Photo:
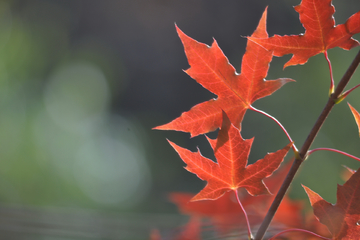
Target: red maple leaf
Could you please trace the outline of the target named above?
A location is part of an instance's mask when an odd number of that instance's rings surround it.
[[[315,214],[319,221],[327,226],[332,235],[332,238],[338,240],[345,240],[360,239],[360,172],[358,169],[343,186],[338,185],[337,190],[337,203],[334,205],[326,201],[319,195],[305,186],[303,186],[308,195]]]
[[[215,229],[219,236],[224,236],[230,232],[237,229],[241,232],[246,231],[246,224],[244,214],[236,199],[234,192],[227,192],[222,197],[215,200],[207,201],[200,201],[190,202],[194,194],[186,193],[172,193],[169,197],[171,201],[177,205],[181,213],[190,216],[190,219],[198,217],[209,219],[211,224]],[[303,220],[301,212],[303,204],[299,201],[294,201],[287,197],[286,197],[280,206],[275,216],[273,224],[277,224],[277,227],[281,226],[294,227],[302,227]],[[245,194],[240,197],[241,202],[246,202],[253,201],[251,205],[245,206],[250,223],[256,225],[261,222],[271,202],[273,196],[269,195],[264,195],[255,197]],[[207,228],[208,231],[211,228]]]
[[[214,140],[207,138],[211,146],[214,150],[214,154],[217,160],[217,163],[209,159],[204,157],[199,152],[192,152],[169,141],[172,146],[178,153],[184,162],[187,164],[186,169],[195,174],[201,179],[208,182],[204,189],[191,200],[216,199],[220,197],[226,192],[230,190],[236,191],[238,188],[243,187],[252,195],[267,194],[269,192],[262,180],[272,174],[280,165],[291,146],[292,143],[274,153],[268,153],[264,159],[259,160],[253,164],[246,166],[253,139],[244,140],[241,136],[240,131],[230,123],[230,121],[223,111],[223,122],[217,138]]]
[[[345,23],[335,26],[335,21],[333,17],[335,9],[330,0],[302,0],[301,4],[293,8],[299,13],[300,21],[305,29],[305,33],[297,35],[283,36],[275,35],[269,38],[265,38],[253,36],[249,37],[250,40],[259,44],[269,50],[274,50],[273,54],[276,56],[282,56],[288,54],[293,54],[292,58],[284,65],[284,68],[288,66],[306,63],[309,58],[319,53],[323,53],[332,48],[339,47],[348,50],[359,45],[359,42],[352,38],[353,35],[360,32],[360,11],[351,16]]]
[[[220,236],[224,236],[230,232],[237,229],[243,232],[246,230],[246,224],[243,211],[238,203],[234,192],[231,191],[224,194],[222,197],[215,200],[207,201],[198,201],[190,202],[194,195],[191,193],[171,193],[169,196],[170,201],[176,204],[182,214],[185,214],[193,217],[209,218],[211,226],[214,226],[216,231]],[[273,223],[277,228],[286,226],[289,227],[302,227],[304,220],[302,216],[303,202],[296,200],[292,200],[286,196],[283,200],[274,218]],[[251,224],[258,225],[263,219],[272,201],[274,196],[270,195],[252,196],[245,192],[239,190],[239,198],[246,211]],[[263,179],[270,191],[278,190],[291,165],[289,164],[283,166],[268,178]]]
[[[171,193],[168,198],[175,204],[176,204],[182,214],[190,215],[192,219],[194,217],[209,218],[212,224],[220,235],[225,234],[232,230],[239,228],[239,226],[244,226],[245,230],[245,219],[241,208],[237,201],[234,192],[227,192],[222,197],[215,200],[209,201],[199,201],[191,202],[191,200],[195,195],[191,193]]]
[[[190,132],[192,137],[201,134],[216,130],[221,126],[222,118],[222,111],[225,111],[233,124],[240,129],[240,124],[247,109],[251,108],[251,104],[255,101],[266,96],[270,95],[292,79],[265,80],[272,57],[272,53],[255,43],[248,41],[246,51],[242,60],[241,74],[236,73],[235,69],[229,62],[215,40],[211,47],[198,42],[184,34],[178,27],[177,29],[178,34],[183,44],[189,63],[191,67],[185,72],[204,87],[218,96],[218,98],[198,104],[171,122],[154,128],[161,130],[174,130],[186,132]],[[268,37],[266,30],[266,17],[267,11],[265,10],[257,28],[252,36],[259,38],[264,38]]]

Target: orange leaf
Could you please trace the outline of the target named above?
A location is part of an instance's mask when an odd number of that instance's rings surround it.
[[[337,203],[334,205],[326,201],[319,195],[315,192],[304,186],[303,187],[308,195],[315,214],[319,221],[327,226],[333,237],[333,239],[340,240],[360,239],[360,172],[358,169],[343,186],[338,185],[337,190]]]
[[[243,212],[237,201],[236,197],[233,191],[231,191],[226,193],[220,198],[210,201],[201,201],[189,202],[195,194],[185,193],[172,193],[169,195],[169,199],[178,206],[180,213],[192,216],[199,216],[203,218],[209,218],[211,223],[220,234],[225,235],[235,229],[245,232],[246,226],[245,218]],[[271,195],[251,196],[243,191],[239,191],[239,198],[247,213],[251,224],[258,225],[263,219],[274,197]],[[285,196],[273,220],[276,223],[281,224],[281,226],[296,227],[302,227],[303,225],[302,211],[304,202],[296,200],[295,201]],[[269,190],[274,192],[279,188],[287,173],[291,165],[291,163],[283,166],[272,175],[264,180]],[[319,225],[323,226],[322,224],[318,223]]]
[[[336,47],[339,47],[348,50],[354,47],[359,46],[359,42],[352,38],[353,35],[360,32],[360,11],[351,16],[345,23],[335,26],[335,21],[333,17],[335,9],[331,3],[331,0],[302,0],[301,4],[295,7],[295,10],[299,13],[300,21],[305,29],[305,33],[299,35],[283,36],[275,35],[269,38],[261,38],[252,36],[248,38],[269,50],[273,50],[275,56],[282,56],[288,54],[293,54],[292,58],[284,65],[284,68],[288,66],[306,63],[310,57],[325,52],[329,49]]]
[[[252,195],[267,194],[269,192],[262,180],[272,174],[280,165],[292,144],[291,142],[284,148],[274,153],[267,154],[264,159],[259,160],[253,164],[246,166],[253,139],[244,140],[241,135],[238,129],[231,124],[225,113],[223,113],[223,121],[221,129],[218,134],[218,138],[214,140],[207,138],[213,150],[218,163],[204,157],[199,152],[192,152],[177,145],[169,141],[172,146],[178,153],[184,162],[187,164],[186,169],[195,174],[201,179],[208,182],[204,189],[192,199],[192,201],[206,199],[216,199],[220,197],[226,192],[230,190],[236,190],[242,186]]]
[[[360,135],[360,116],[359,112],[348,103],[349,106],[355,119],[357,125],[359,130],[359,137]]]
[[[209,201],[201,201],[189,202],[195,194],[185,193],[172,193],[169,195],[169,199],[178,206],[181,213],[195,217],[209,218],[216,229],[219,233],[226,234],[231,230],[238,229],[240,225],[246,227],[245,218],[242,210],[237,201],[234,192],[226,192],[224,196],[215,200]]]
[[[190,65],[191,67],[185,72],[204,87],[218,96],[218,98],[198,104],[168,124],[156,127],[153,129],[166,130],[174,130],[186,132],[190,132],[192,137],[215,130],[221,126],[222,118],[222,111],[225,111],[234,125],[239,128],[246,110],[250,108],[252,103],[257,100],[266,96],[270,95],[292,79],[265,80],[272,57],[272,53],[266,50],[262,47],[248,40],[246,52],[242,61],[242,74],[237,74],[234,67],[230,63],[220,48],[215,40],[211,47],[198,42],[184,34],[179,28],[177,28],[178,34],[182,41]],[[258,26],[252,36],[260,38],[264,38],[268,37],[266,30],[266,17],[267,11],[265,10]]]

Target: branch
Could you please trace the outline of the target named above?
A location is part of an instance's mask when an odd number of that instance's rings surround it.
[[[310,147],[322,126],[327,117],[336,103],[336,101],[344,90],[360,62],[360,50],[340,81],[333,94],[330,95],[328,101],[305,141],[298,155],[295,159],[282,185],[274,199],[272,204],[269,209],[256,235],[254,240],[261,240],[268,228],[277,210],[291,183],[300,166],[305,159],[308,151]]]

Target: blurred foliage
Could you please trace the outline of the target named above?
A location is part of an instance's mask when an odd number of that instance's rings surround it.
[[[38,8],[30,4],[17,12],[11,10],[11,5],[4,2],[1,5],[2,16],[0,26],[2,30],[0,38],[1,94],[0,141],[1,145],[0,196],[3,203],[92,208],[128,209],[141,201],[151,187],[150,174],[145,158],[141,125],[122,116],[110,112],[111,94],[120,92],[109,89],[115,86],[121,86],[121,75],[114,76],[110,61],[112,56],[102,49],[90,37],[87,41],[70,46],[72,24],[69,19],[69,11],[52,2],[42,2]],[[117,67],[121,69],[121,61],[117,61]],[[119,83],[110,83],[116,79]]]

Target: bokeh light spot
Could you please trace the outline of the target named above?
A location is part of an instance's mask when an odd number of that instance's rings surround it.
[[[46,109],[55,122],[64,128],[70,131],[77,131],[82,130],[97,121],[104,112],[109,101],[109,89],[104,75],[98,67],[89,63],[82,62],[70,64],[65,66],[54,73],[46,87],[44,98]]]

